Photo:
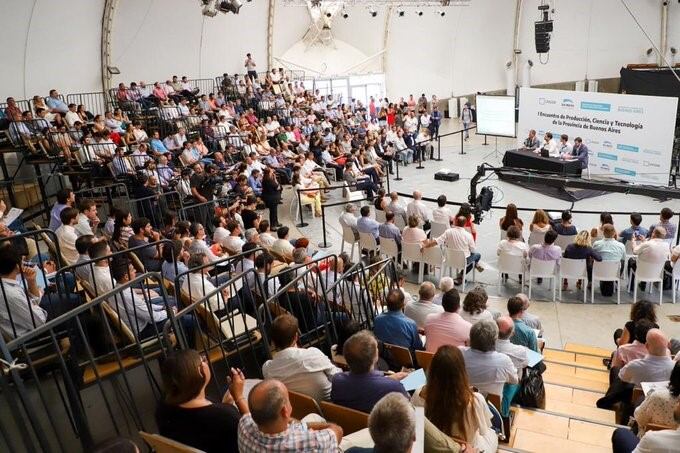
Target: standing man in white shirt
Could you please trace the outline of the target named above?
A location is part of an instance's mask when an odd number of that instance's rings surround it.
[[[246,54],[246,59],[244,65],[245,69],[246,67],[248,77],[250,77],[253,82],[257,79],[257,75],[256,68],[257,66],[250,52]]]
[[[68,207],[62,210],[60,214],[62,225],[55,231],[61,255],[66,262],[64,264],[68,266],[75,264],[78,260],[79,254],[75,246],[78,235],[75,229],[75,225],[77,224],[79,211],[75,208]]]
[[[469,131],[470,125],[473,121],[473,114],[470,103],[466,102],[461,112],[461,120],[463,124],[465,141],[469,140]]]

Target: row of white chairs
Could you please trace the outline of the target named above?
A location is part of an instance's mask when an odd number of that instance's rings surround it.
[[[401,257],[395,239],[380,238],[380,246],[371,234],[361,232],[357,241],[351,228],[343,227],[343,240],[341,251],[344,251],[345,242],[351,245],[351,259],[353,260],[355,243],[360,248],[394,258],[399,264],[420,262],[418,284],[423,282],[425,265],[440,269],[440,277],[446,274],[447,269],[452,277],[453,270],[463,271],[463,292],[467,281],[467,263],[464,252],[446,248],[432,247],[422,250],[420,244],[403,243]],[[528,285],[528,296],[531,297],[534,279],[541,278],[550,281],[554,301],[559,290],[560,301],[562,297],[562,279],[571,279],[582,280],[583,302],[587,304],[587,261],[562,258],[558,267],[555,261],[532,260],[528,267],[525,258],[501,253],[497,262],[499,292],[504,274],[522,276],[522,288]],[[593,262],[591,284],[591,304],[595,299],[595,287],[597,282],[614,282],[617,292],[617,305],[621,300],[621,263],[613,261]],[[645,282],[651,294],[654,283],[659,284],[659,304],[663,304],[663,281],[664,263],[651,263],[639,261],[635,273],[636,283]],[[680,288],[680,265],[673,268],[673,304],[676,299],[676,293]],[[628,267],[628,258],[632,256],[632,249],[624,262],[624,279],[630,281],[633,273]],[[637,300],[638,284],[633,287],[633,300]],[[473,267],[472,281],[475,281],[475,272]]]

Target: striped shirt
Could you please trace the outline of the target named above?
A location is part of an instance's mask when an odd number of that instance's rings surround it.
[[[274,453],[317,452],[333,452],[339,450],[335,434],[329,429],[314,431],[308,429],[305,423],[294,421],[290,423],[288,429],[284,432],[276,434],[265,434],[261,432],[250,414],[242,416],[239,423],[238,434],[238,444],[240,453],[254,453],[267,452]]]

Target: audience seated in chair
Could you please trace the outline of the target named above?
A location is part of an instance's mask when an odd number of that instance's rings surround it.
[[[332,364],[330,360],[325,354],[315,347],[301,348],[297,346],[299,338],[299,330],[297,318],[289,314],[281,314],[273,321],[270,331],[270,337],[277,351],[273,359],[265,362],[262,368],[264,379],[275,379],[284,383],[289,390],[307,395],[318,401],[330,399],[332,377],[342,371]]]
[[[437,351],[441,345],[467,346],[469,341],[471,324],[462,318],[458,313],[460,306],[460,296],[457,289],[453,288],[444,293],[442,297],[442,307],[444,312],[437,314],[430,314],[426,319],[424,329],[426,340],[426,350],[433,353]]]
[[[331,401],[336,404],[367,413],[371,411],[377,402],[385,395],[392,392],[397,392],[407,396],[403,386],[399,381],[408,375],[403,371],[385,377],[382,372],[374,370],[378,360],[378,344],[374,336],[368,331],[360,331],[345,341],[342,350],[343,355],[351,371],[335,374],[332,381]]]
[[[676,453],[680,452],[680,428],[671,429],[656,431],[649,431],[640,439],[630,430],[626,428],[618,428],[613,432],[612,439],[613,453],[631,453],[661,452]],[[680,423],[680,401],[675,406],[673,413],[673,419],[676,425]]]
[[[468,273],[474,266],[479,272],[483,271],[483,267],[479,263],[481,255],[475,251],[475,244],[473,235],[464,228],[468,220],[465,216],[457,216],[453,227],[448,229],[439,237],[428,240],[423,243],[423,248],[437,246],[441,246],[453,250],[464,252],[467,262],[467,267]],[[460,270],[455,281],[456,285],[462,284],[462,278],[463,272]]]
[[[472,325],[481,320],[493,320],[494,318],[492,313],[487,308],[488,295],[483,287],[477,286],[469,291],[463,301],[462,308],[460,312],[461,317]]]
[[[374,407],[369,416],[368,423],[368,429],[374,444],[373,448],[352,447],[345,452],[350,453],[370,453],[377,452],[410,453],[416,438],[416,427],[415,412],[405,397],[397,393],[390,393],[382,398]]]
[[[406,316],[416,322],[416,324],[419,330],[423,330],[428,315],[442,313],[444,309],[439,305],[435,305],[433,301],[435,293],[435,287],[433,283],[429,282],[424,282],[420,285],[419,292],[419,299],[405,305],[404,312]]]
[[[292,409],[287,389],[283,383],[275,380],[264,380],[254,386],[248,397],[248,406],[250,413],[243,416],[239,422],[238,431],[238,448],[241,453],[260,453],[266,451],[336,451],[343,435],[343,429],[333,423],[302,423],[291,418]]]
[[[464,361],[470,383],[485,395],[491,394],[502,396],[505,383],[514,384],[519,383],[517,370],[508,356],[496,351],[496,343],[498,339],[498,328],[495,321],[480,321],[472,326],[470,332],[470,347],[463,351]]]
[[[194,350],[189,349],[173,352],[161,362],[163,385],[163,399],[157,407],[155,417],[161,435],[209,453],[238,452],[238,426],[241,416],[249,413],[247,401],[243,394],[245,378],[241,370],[232,368],[230,372],[230,383],[220,402],[214,402],[206,396],[206,389],[211,379],[211,366],[204,357]]]
[[[377,316],[374,321],[374,331],[376,338],[386,343],[404,347],[412,351],[424,349],[418,332],[418,328],[415,321],[407,317],[404,313],[404,294],[398,289],[393,289],[389,291],[387,298],[387,311]]]
[[[521,297],[514,296],[508,300],[507,307],[509,315],[513,320],[515,328],[515,331],[510,340],[513,344],[524,346],[534,351],[539,352],[538,343],[536,334],[533,329],[526,324],[523,320],[524,308],[524,301]]]
[[[424,406],[426,418],[445,435],[471,446],[481,451],[496,451],[498,444],[498,437],[492,426],[492,414],[483,395],[474,391],[470,386],[475,384],[470,382],[465,368],[466,364],[459,348],[451,345],[444,345],[437,350],[428,369],[427,376],[427,385],[415,390],[411,401],[416,406]]]

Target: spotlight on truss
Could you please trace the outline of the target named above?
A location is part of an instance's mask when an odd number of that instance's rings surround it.
[[[238,14],[240,9],[242,5],[242,0],[225,0],[218,3],[217,9],[222,12],[226,13],[230,12],[234,14]]]
[[[371,8],[369,9],[369,13],[372,17],[376,17],[377,15],[377,11],[375,9]]]

